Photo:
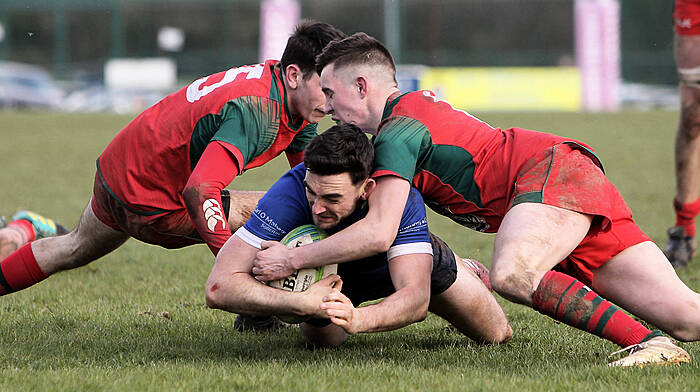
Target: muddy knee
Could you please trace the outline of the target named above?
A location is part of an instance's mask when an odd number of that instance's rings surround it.
[[[533,283],[534,279],[534,274],[516,268],[512,268],[508,266],[504,268],[497,265],[492,268],[490,275],[490,279],[492,287],[495,291],[508,300],[518,303],[527,305],[531,305],[532,295],[535,290]]]

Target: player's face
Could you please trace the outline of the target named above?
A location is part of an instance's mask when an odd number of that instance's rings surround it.
[[[325,104],[324,108],[326,113],[331,114],[333,120],[340,123],[349,123],[357,126],[365,132],[370,132],[374,131],[368,121],[369,116],[358,88],[355,84],[351,71],[346,67],[340,69],[336,72],[334,64],[330,64],[323,69],[320,79],[322,90],[325,95]]]
[[[311,172],[307,171],[304,183],[305,184],[307,200],[311,209],[314,224],[322,229],[329,229],[335,227],[343,219],[347,217],[354,212],[361,197],[364,197],[365,186],[368,180],[356,185],[353,184],[348,173],[344,173],[332,175],[318,175]]]
[[[314,71],[312,76],[307,79],[302,78],[297,86],[295,96],[295,113],[311,123],[316,123],[322,119],[325,115],[324,109],[325,97],[321,89],[319,76]]]

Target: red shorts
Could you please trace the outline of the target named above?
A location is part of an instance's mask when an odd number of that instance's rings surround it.
[[[679,35],[700,35],[700,0],[675,0],[673,15],[673,17],[675,32]]]
[[[590,152],[569,143],[556,145],[540,153],[523,167],[519,173],[512,206],[523,202],[536,202],[554,206],[595,216],[588,233],[576,249],[555,268],[574,276],[589,286],[592,282],[594,271],[623,250],[636,244],[650,240],[633,221],[631,211],[617,190],[593,159]]]
[[[157,210],[146,212],[133,209],[115,197],[101,179],[98,172],[95,179],[91,207],[96,217],[104,224],[116,230],[124,232],[141,241],[171,249],[183,247],[203,242],[185,209],[171,211]],[[228,196],[224,202],[224,208],[228,216]]]

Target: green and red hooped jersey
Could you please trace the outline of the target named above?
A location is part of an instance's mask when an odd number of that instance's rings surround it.
[[[430,91],[416,91],[400,95],[394,95],[387,101],[377,135],[374,139],[375,153],[375,177],[386,175],[395,175],[411,181],[414,186],[419,189],[427,205],[437,212],[450,218],[466,227],[483,232],[496,232],[512,200],[519,168],[538,152],[559,143],[571,142],[592,153],[589,147],[578,141],[549,134],[517,128],[503,130],[495,128],[464,111],[455,109],[448,102],[440,100]]]
[[[181,193],[200,157],[209,143],[219,141],[235,158],[239,172],[263,165],[284,151],[291,153],[301,152],[317,132],[316,125],[301,120],[294,124],[290,116],[285,89],[276,60],[270,60],[265,63],[234,68],[199,79],[186,87],[168,96],[141,114],[119,132],[98,159],[98,173],[112,194],[130,209],[147,213],[156,211],[185,209]]]

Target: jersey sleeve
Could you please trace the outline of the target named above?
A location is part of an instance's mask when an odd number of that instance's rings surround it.
[[[374,138],[375,156],[375,171],[372,176],[395,175],[411,181],[416,172],[417,163],[423,150],[430,142],[430,134],[427,128],[417,120],[407,117],[393,117],[383,124],[378,135]]]
[[[414,188],[411,188],[402,217],[397,235],[394,242],[387,253],[387,259],[390,260],[401,255],[422,253],[433,255],[427,221],[426,212],[423,199],[418,190]]]
[[[239,152],[236,156],[238,167],[242,171],[249,162],[267,150],[274,142],[277,136],[280,114],[280,106],[276,101],[257,96],[243,96],[235,99],[226,104],[222,111],[222,122],[211,140],[225,142],[235,147]]]
[[[186,205],[188,213],[198,233],[215,255],[219,250],[231,235],[226,214],[222,207],[221,192],[235,177],[238,170],[233,154],[219,142],[215,142],[208,145],[192,172],[184,189],[182,195]]]
[[[260,200],[251,217],[235,234],[237,236],[250,245],[260,249],[260,243],[264,240],[270,240],[279,241],[290,231],[299,226],[313,222],[307,201],[303,181],[306,170],[303,164],[296,166],[281,177],[265,194]]]

